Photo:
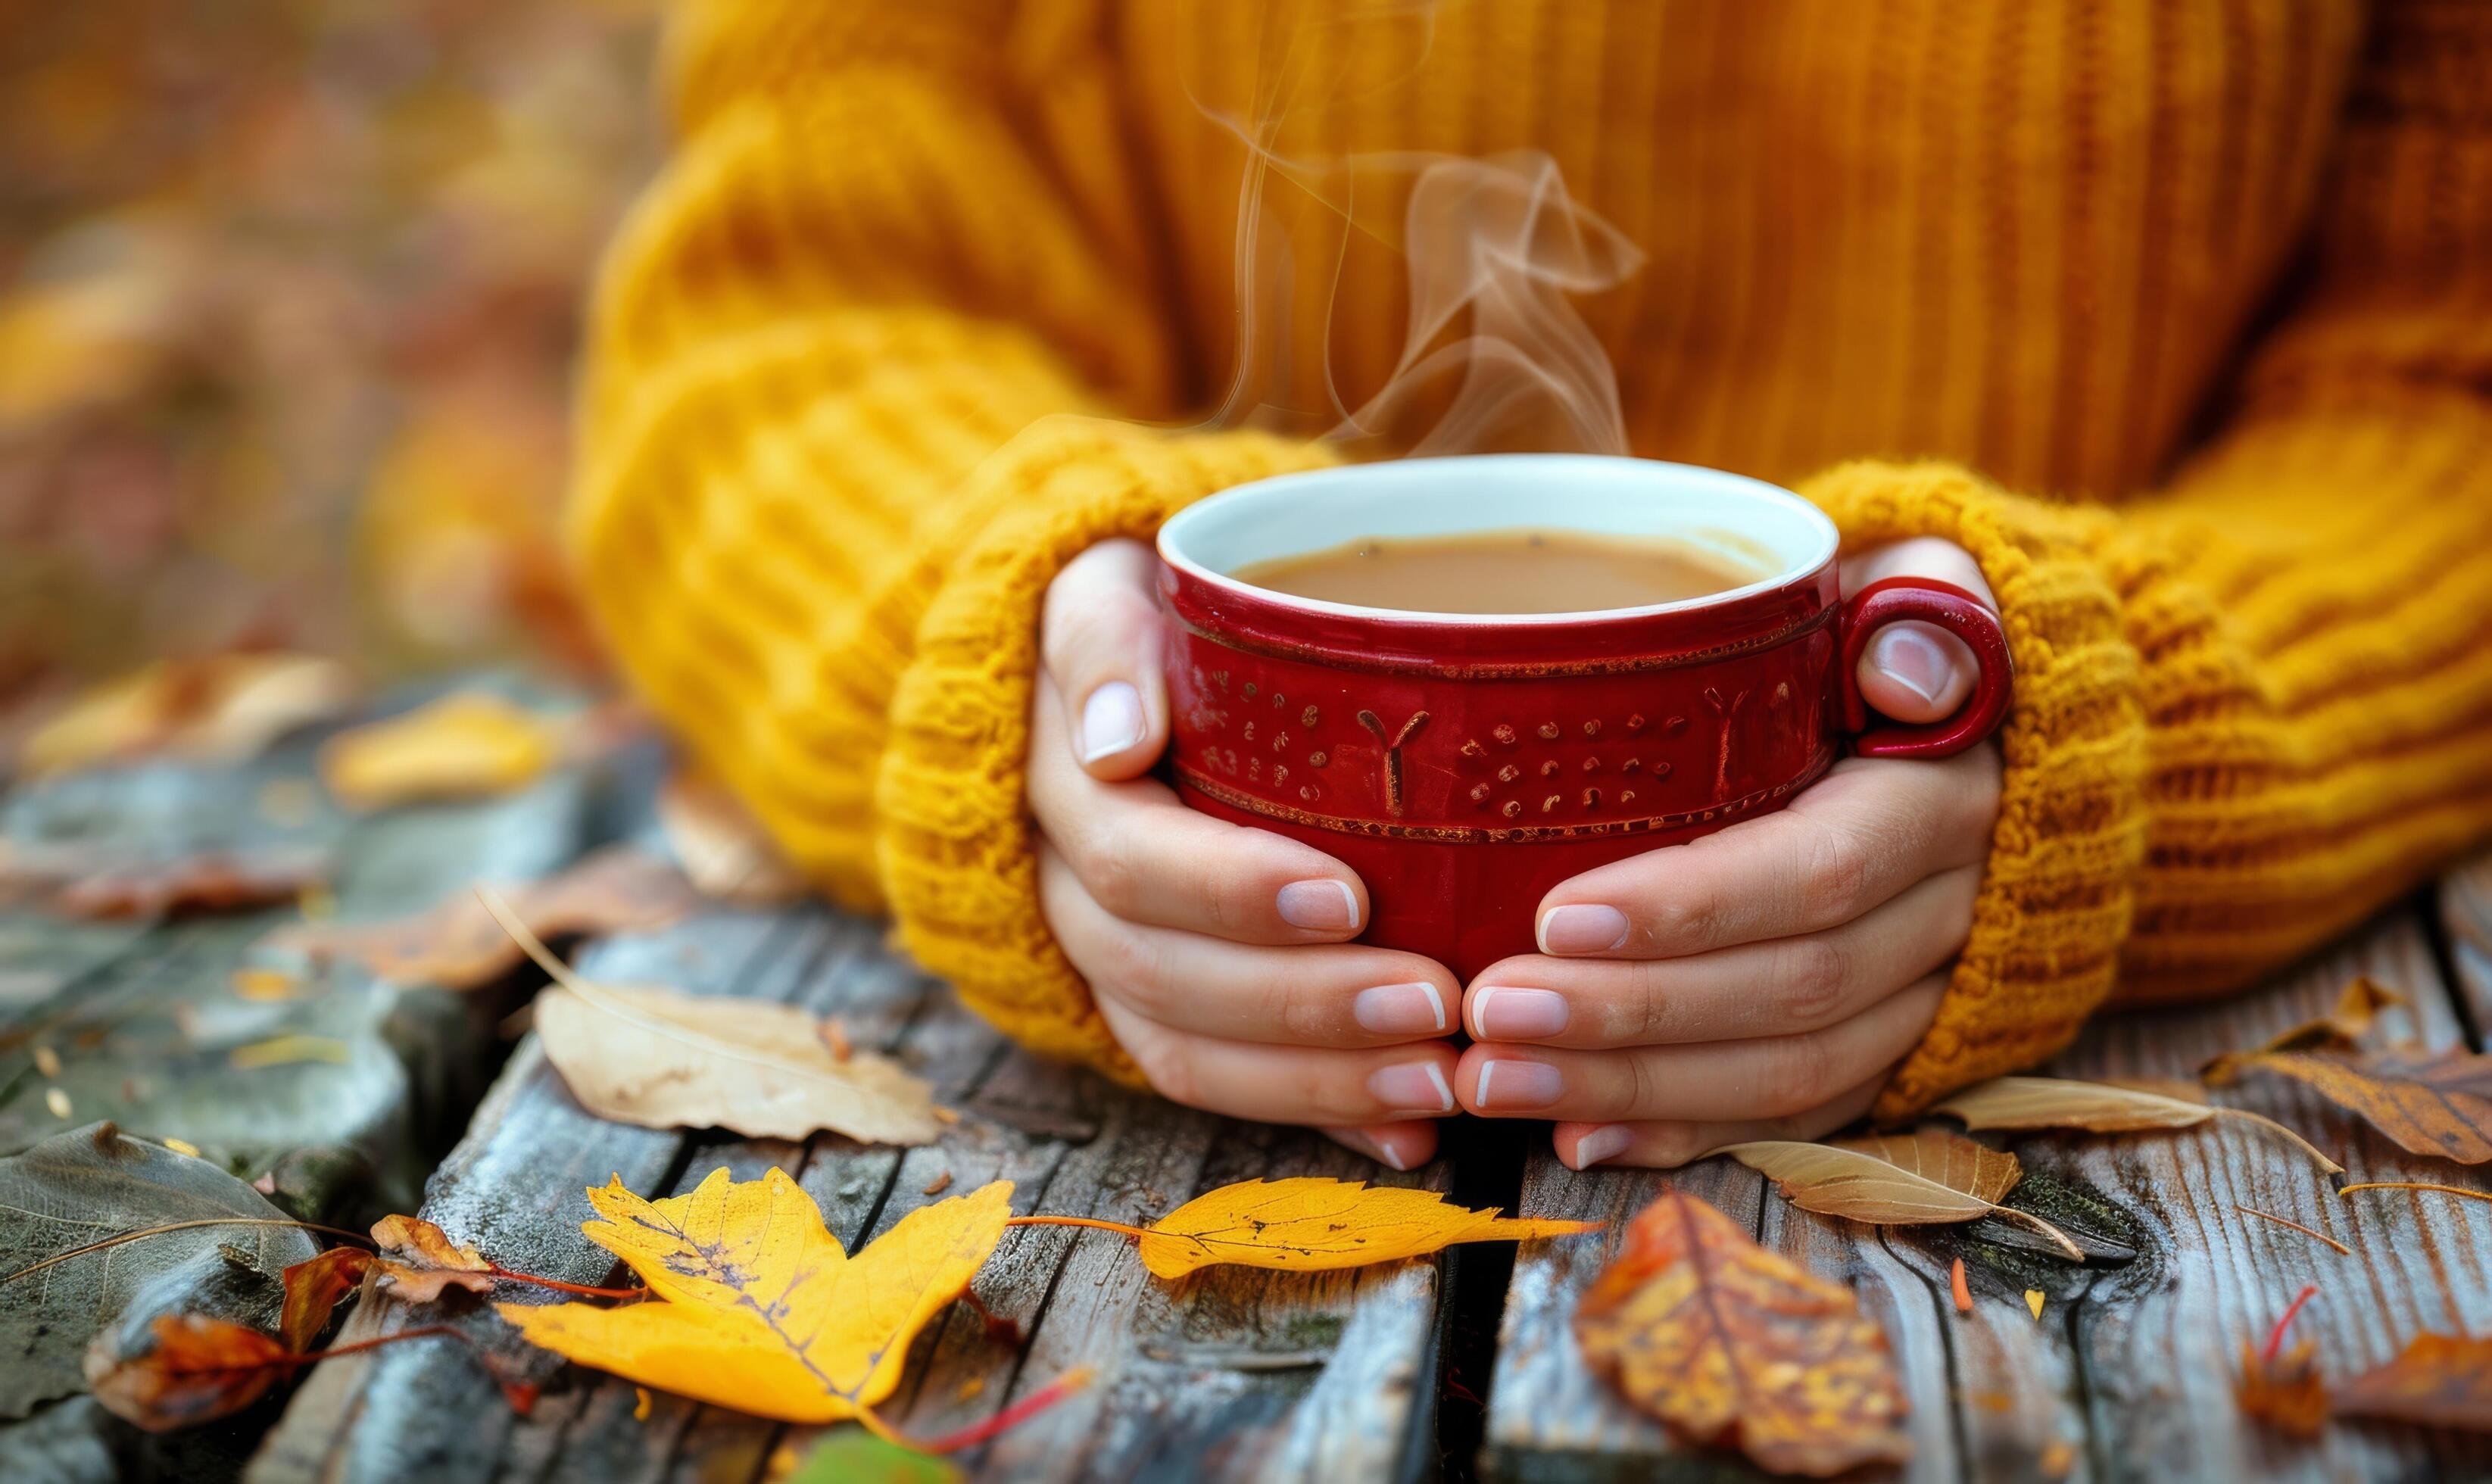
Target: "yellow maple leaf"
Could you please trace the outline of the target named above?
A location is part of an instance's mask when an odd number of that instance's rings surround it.
[[[1315,1177],[1294,1177],[1272,1181],[1256,1179],[1221,1187],[1186,1202],[1138,1233],[1144,1266],[1159,1277],[1174,1279],[1205,1266],[1231,1264],[1302,1271],[1349,1268],[1432,1253],[1458,1243],[1567,1235],[1593,1230],[1600,1224],[1568,1220],[1503,1218],[1495,1208],[1472,1209],[1451,1204],[1436,1193]]]
[[[323,781],[337,797],[351,808],[368,810],[422,800],[489,796],[520,787],[540,775],[560,755],[564,727],[486,693],[453,694],[400,716],[344,731],[322,747],[318,761]]]
[[[687,1196],[645,1201],[615,1181],[586,1194],[602,1219],[583,1225],[583,1233],[633,1266],[651,1290],[652,1300],[613,1308],[587,1303],[495,1305],[533,1344],[643,1385],[789,1422],[821,1423],[852,1418],[893,1392],[911,1340],[923,1325],[960,1295],[1001,1237],[1010,1209],[1011,1183],[1003,1180],[914,1211],[850,1258],[826,1229],[817,1206],[787,1175],[774,1167],[758,1180],[738,1182],[722,1167]]]

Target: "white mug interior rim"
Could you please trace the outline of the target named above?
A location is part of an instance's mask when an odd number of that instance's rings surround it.
[[[1817,571],[1835,556],[1839,534],[1822,511],[1784,489],[1747,477],[1700,466],[1612,456],[1508,453],[1419,459],[1292,473],[1238,486],[1189,506],[1162,525],[1156,546],[1163,561],[1208,583],[1301,609],[1349,617],[1465,625],[1546,625],[1702,609],[1775,589]],[[1670,603],[1634,608],[1518,614],[1436,612],[1349,605],[1276,592],[1231,576],[1239,568],[1375,538],[1423,538],[1520,528],[1678,540],[1754,567],[1763,559],[1769,574],[1742,586]]]

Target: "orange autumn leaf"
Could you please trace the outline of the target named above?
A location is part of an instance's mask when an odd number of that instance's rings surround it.
[[[84,1369],[92,1393],[108,1411],[151,1432],[172,1431],[227,1416],[252,1406],[284,1373],[283,1363],[295,1357],[276,1340],[239,1324],[196,1314],[160,1316],[151,1326],[154,1343],[144,1353],[127,1357],[116,1351],[112,1330],[102,1331],[86,1352]]]
[[[151,857],[91,845],[35,846],[0,844],[0,901],[31,900],[67,916],[95,920],[123,920],[189,913],[240,912],[289,902],[327,881],[335,864],[326,850],[297,846],[267,846],[248,851],[212,850],[167,857]]]
[[[435,1302],[448,1288],[457,1287],[482,1293],[492,1290],[494,1267],[474,1247],[454,1243],[438,1226],[417,1218],[392,1213],[374,1224],[370,1232],[380,1255],[375,1263],[382,1283],[393,1295],[410,1303]]]
[[[2365,974],[2351,980],[2328,1015],[2285,1031],[2257,1049],[2262,1053],[2355,1049],[2366,1037],[2383,1010],[2411,1006],[2411,1001],[2403,994],[2380,985]]]
[[[1145,1229],[1132,1229],[1146,1268],[1163,1279],[1175,1279],[1203,1267],[1227,1264],[1299,1271],[1342,1269],[1425,1255],[1461,1243],[1570,1235],[1597,1229],[1599,1224],[1569,1220],[1504,1218],[1495,1208],[1473,1209],[1452,1204],[1434,1192],[1347,1182],[1324,1177],[1294,1177],[1272,1181],[1257,1179],[1223,1186],[1187,1202]]]
[[[2236,1401],[2242,1413],[2290,1436],[2305,1439],[2318,1436],[2329,1414],[2331,1401],[2314,1363],[2315,1344],[2306,1340],[2280,1356],[2267,1357],[2246,1340],[2240,1348],[2240,1373],[2235,1382]]]
[[[600,1216],[581,1231],[635,1269],[649,1287],[650,1300],[617,1307],[584,1303],[495,1305],[529,1342],[635,1382],[782,1421],[818,1423],[853,1418],[889,1396],[898,1384],[912,1339],[925,1324],[962,1294],[1003,1234],[1013,1186],[1003,1181],[912,1211],[851,1258],[825,1228],[817,1205],[782,1170],[769,1169],[760,1180],[738,1182],[722,1167],[689,1195],[646,1202],[615,1181],[586,1194]]]
[[[2341,1173],[2343,1168],[2289,1129],[2258,1114],[2121,1084],[2038,1077],[2001,1077],[1962,1090],[1933,1105],[1929,1112],[1958,1117],[1969,1130],[2075,1129],[2098,1133],[2188,1128],[2221,1117],[2254,1125],[2294,1143],[2328,1173]]]
[[[246,761],[290,729],[341,715],[354,700],[356,687],[347,669],[334,660],[299,654],[242,653],[155,662],[127,676],[87,690],[23,741],[18,763],[31,776],[157,757],[223,763]]]
[[[565,726],[487,693],[457,693],[417,708],[401,716],[353,728],[329,740],[319,752],[318,766],[323,782],[341,803],[358,810],[374,810],[410,802],[492,796],[526,786],[561,755]]]
[[[1606,1374],[1629,1400],[1700,1442],[1736,1446],[1767,1470],[1828,1476],[1869,1462],[1904,1463],[1913,1451],[1902,1422],[1907,1407],[1886,1338],[1845,1287],[1825,1281],[1758,1245],[1741,1227],[1703,1201],[1672,1188],[1635,1218],[1619,1255],[1582,1296],[1574,1322],[1578,1341],[1591,1368]]]
[[[2370,1417],[2492,1433],[2492,1339],[2424,1333],[2417,1337],[2395,1359],[2340,1386],[2330,1408],[2334,1415]]]
[[[279,1333],[286,1350],[304,1351],[327,1326],[337,1303],[359,1287],[373,1261],[371,1255],[355,1247],[337,1247],[282,1269],[283,1300]]]
[[[497,981],[520,965],[525,953],[472,891],[461,889],[416,916],[374,924],[298,923],[273,932],[262,945],[273,949],[352,959],[378,978],[391,983],[465,990]],[[681,919],[699,906],[701,896],[675,867],[631,846],[599,848],[556,875],[505,890],[504,900],[516,916],[542,938],[603,935],[660,927]]]
[[[2410,1152],[2471,1165],[2492,1161],[2492,1055],[2454,1051],[2420,1056],[2397,1053],[2260,1052],[2219,1058],[2204,1074],[2219,1086],[2248,1072],[2267,1072],[2299,1082],[2364,1120]]]
[[[655,809],[668,845],[686,876],[703,896],[743,905],[765,906],[791,902],[805,893],[805,881],[744,805],[716,781],[677,771],[667,779],[658,791]]]

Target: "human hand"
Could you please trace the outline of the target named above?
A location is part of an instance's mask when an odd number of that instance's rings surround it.
[[[1106,1024],[1156,1090],[1174,1101],[1234,1117],[1311,1125],[1400,1171],[1433,1159],[1439,1136],[1432,1119],[1453,1113],[1451,1032],[1462,988],[1444,967],[1421,956],[1349,942],[1370,919],[1366,887],[1347,866],[1303,844],[1193,812],[1148,771],[1168,742],[1168,704],[1162,672],[1165,622],[1151,595],[1157,557],[1140,543],[1117,540],[1096,546],[1067,565],[1049,589],[1042,617],[1042,668],[1034,700],[1027,794],[1043,839],[1038,862],[1042,910],[1066,955],[1089,984]]]
[[[1899,1060],[1926,1032],[1968,932],[2000,800],[2001,765],[1996,748],[1982,745],[1949,759],[1847,758],[1780,812],[1581,875],[1548,892],[1535,918],[1541,954],[1511,957],[1484,970],[1465,992],[1465,1024],[1477,1043],[1463,1054],[1454,1085],[1464,1107],[1482,1115],[1558,1118],[1553,1143],[1566,1165],[1676,1166],[1723,1143],[1755,1139],[1814,1139],[1863,1114]],[[1963,642],[1937,627],[1908,620],[1884,626],[1861,655],[1857,682],[1873,709],[1907,724],[1938,721],[1962,705],[1977,676],[1976,660]],[[1941,579],[1993,601],[1972,557],[1950,543],[1924,538],[1874,550],[1843,565],[1845,592],[1901,574]]]

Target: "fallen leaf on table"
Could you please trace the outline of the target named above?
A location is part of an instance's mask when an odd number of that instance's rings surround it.
[[[323,782],[340,801],[356,810],[374,810],[411,802],[482,797],[512,791],[533,781],[559,757],[564,743],[565,726],[484,692],[456,693],[392,719],[356,727],[330,739],[319,751],[318,765]]]
[[[2394,1359],[2341,1385],[2330,1408],[2334,1415],[2369,1417],[2492,1433],[2492,1339],[2424,1333],[2418,1336]]]
[[[248,760],[287,731],[342,714],[355,700],[356,688],[348,669],[334,660],[298,654],[261,653],[161,661],[85,692],[23,742],[18,765],[32,777],[157,756],[228,764]]]
[[[810,1451],[786,1475],[785,1484],[953,1484],[964,1477],[959,1469],[945,1459],[918,1451],[875,1436],[860,1426],[835,1431]]]
[[[116,1415],[151,1432],[172,1431],[227,1416],[252,1406],[283,1374],[290,1352],[277,1341],[247,1326],[195,1314],[159,1316],[151,1327],[154,1345],[138,1355],[122,1355],[110,1331],[100,1333],[85,1354],[84,1373],[96,1400]]]
[[[2084,1261],[2084,1251],[2049,1222],[1854,1148],[1798,1142],[1765,1141],[1727,1145],[1708,1152],[1733,1157],[1775,1180],[1783,1195],[1803,1209],[1881,1225],[1946,1224],[1995,1216],[2026,1225],[2053,1240],[2071,1261]],[[1931,1151],[1928,1163],[1968,1179],[1997,1185],[2002,1172],[1966,1156]],[[1916,1140],[1898,1141],[1918,1158],[1922,1153]],[[2009,1174],[2009,1183],[2022,1172],[2020,1168]]]
[[[497,894],[484,888],[478,893],[507,932],[555,983],[534,1001],[534,1034],[578,1102],[598,1117],[647,1127],[722,1127],[748,1137],[800,1140],[826,1129],[866,1143],[930,1143],[939,1133],[929,1085],[884,1056],[860,1051],[837,1057],[818,1035],[818,1018],[793,1006],[743,997],[691,995],[657,987],[605,985],[585,979],[552,957]]]
[[[454,1243],[437,1225],[413,1217],[392,1214],[375,1223],[370,1232],[380,1253],[375,1261],[382,1285],[395,1296],[410,1303],[434,1303],[448,1288],[456,1287],[479,1293],[490,1292],[494,1283],[494,1267],[474,1247]]]
[[[850,1258],[824,1227],[818,1207],[784,1172],[771,1168],[756,1181],[737,1182],[722,1167],[689,1195],[648,1202],[614,1182],[587,1194],[601,1219],[585,1224],[582,1232],[638,1271],[654,1296],[620,1308],[582,1303],[494,1306],[529,1342],[633,1381],[776,1420],[817,1423],[851,1418],[888,1397],[899,1382],[911,1341],[924,1324],[962,1294],[1003,1234],[1013,1186],[1003,1181],[913,1211]]]
[[[1607,1374],[1628,1399],[1701,1442],[1735,1445],[1768,1470],[1828,1476],[1868,1462],[1904,1463],[1913,1451],[1901,1423],[1907,1409],[1886,1338],[1848,1289],[1816,1276],[1758,1245],[1741,1228],[1709,1204],[1673,1188],[1635,1218],[1618,1258],[1587,1289],[1574,1318],[1578,1342],[1592,1369]]]
[[[390,983],[465,990],[501,980],[523,961],[524,951],[470,889],[461,889],[417,916],[375,924],[298,923],[279,929],[262,941],[265,948],[352,960]],[[504,890],[504,900],[516,916],[542,938],[647,930],[676,922],[699,907],[702,899],[676,867],[629,846],[599,848],[556,875]]]
[[[2306,1439],[2318,1436],[2329,1413],[2330,1398],[2314,1363],[2315,1344],[2306,1340],[2287,1353],[2273,1358],[2265,1357],[2246,1340],[2240,1348],[2240,1371],[2235,1381],[2236,1402],[2242,1413],[2289,1436]]]
[[[1450,1203],[1435,1192],[1347,1182],[1325,1177],[1293,1177],[1271,1181],[1257,1179],[1223,1186],[1185,1202],[1145,1229],[1102,1223],[1136,1234],[1145,1266],[1162,1279],[1176,1279],[1201,1268],[1224,1264],[1304,1271],[1342,1269],[1431,1254],[1454,1244],[1569,1235],[1598,1229],[1600,1224],[1558,1219],[1501,1217],[1496,1208],[1472,1209]],[[1051,1223],[1064,1219],[1037,1217],[1026,1222]]]
[[[2410,999],[2364,975],[2352,979],[2328,1016],[2286,1030],[2250,1054],[2326,1050],[2354,1051],[2370,1031],[2382,1010],[2411,1005]],[[2243,1054],[2227,1054],[2219,1062]]]
[[[0,842],[0,902],[23,900],[72,917],[98,920],[154,918],[181,913],[244,911],[293,901],[305,890],[327,880],[335,862],[325,849],[277,846],[250,851],[214,850],[167,858],[140,856],[127,850],[81,844],[24,845]]]
[[[2451,1051],[2418,1057],[2398,1053],[2255,1053],[2219,1058],[2207,1069],[2208,1078],[2221,1086],[2247,1072],[2267,1072],[2296,1080],[2367,1122],[2407,1150],[2473,1166],[2492,1159],[2492,1055]]]
[[[228,1063],[237,1070],[253,1070],[310,1062],[348,1065],[353,1061],[352,1047],[338,1038],[299,1034],[288,1034],[235,1048],[228,1054]]]
[[[1827,1142],[1834,1147],[1864,1153],[1974,1198],[1996,1203],[2023,1179],[2022,1164],[2014,1153],[1992,1148],[1936,1126],[1923,1126],[1905,1135],[1878,1134]]]
[[[2073,1129],[2100,1133],[2193,1127],[2215,1117],[2233,1118],[2265,1128],[2296,1143],[2328,1173],[2342,1173],[2342,1168],[2291,1130],[2259,1114],[2116,1084],[2036,1077],[2002,1077],[1962,1090],[1935,1104],[1929,1112],[1956,1116],[1971,1130]]]
[[[656,796],[656,814],[674,857],[695,887],[707,897],[746,905],[773,905],[794,901],[806,892],[806,883],[740,801],[717,782],[679,771],[668,777]]]
[[[285,1350],[301,1352],[327,1327],[338,1301],[357,1290],[373,1264],[372,1255],[358,1248],[341,1246],[328,1250],[315,1258],[285,1267],[282,1273],[284,1298],[279,1334]]]

